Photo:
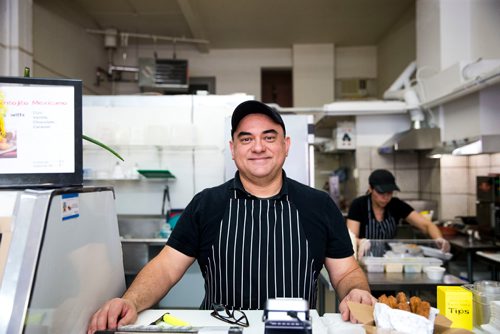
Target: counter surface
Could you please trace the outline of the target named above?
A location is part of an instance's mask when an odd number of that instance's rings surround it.
[[[209,326],[227,326],[227,324],[210,316],[211,310],[184,310],[172,309],[168,310],[162,309],[156,309],[154,310],[147,310],[140,313],[138,319],[135,323],[142,325],[149,324],[154,321],[167,312],[173,316],[188,322],[192,326],[198,327]],[[321,318],[315,310],[310,310],[310,314],[312,319],[313,329],[313,334],[325,334],[333,332],[351,334],[359,334],[366,333],[361,325],[342,321],[340,314],[326,314]],[[243,330],[245,334],[260,334],[264,333],[264,324],[262,320],[263,310],[249,310],[244,311],[251,325]]]

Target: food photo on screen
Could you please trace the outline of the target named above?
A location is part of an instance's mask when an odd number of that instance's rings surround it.
[[[4,102],[4,95],[0,90],[0,158],[17,158],[17,144],[16,146],[17,139],[16,132],[8,128],[8,124],[6,121],[7,112],[7,108]]]

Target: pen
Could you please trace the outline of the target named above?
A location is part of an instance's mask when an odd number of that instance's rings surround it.
[[[169,313],[167,312],[151,323],[151,325],[157,325],[162,322],[163,322],[172,326],[189,326],[191,325],[187,322],[183,320],[173,316]]]

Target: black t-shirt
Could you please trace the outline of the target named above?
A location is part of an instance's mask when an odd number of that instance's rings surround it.
[[[246,192],[242,185],[237,171],[235,178],[219,186],[204,190],[196,195],[186,208],[176,225],[166,244],[189,256],[196,258],[205,280],[205,297],[200,308],[209,309],[212,303],[224,304],[245,309],[263,309],[268,298],[285,297],[305,298],[313,308],[316,303],[316,290],[318,277],[323,266],[325,257],[336,258],[345,258],[353,255],[352,246],[342,214],[327,193],[311,188],[284,176],[283,186],[279,194],[271,198],[265,199],[258,198]]]
[[[384,209],[384,219],[381,221],[377,221],[371,207],[371,196],[368,194],[354,199],[349,209],[347,218],[353,220],[360,222],[359,238],[378,239],[391,239],[395,237],[398,222],[402,219],[406,219],[413,210],[411,206],[397,197],[393,197]]]

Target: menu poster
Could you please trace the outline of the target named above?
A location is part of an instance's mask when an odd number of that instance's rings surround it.
[[[0,83],[0,174],[75,173],[75,87],[70,85],[16,85]]]

